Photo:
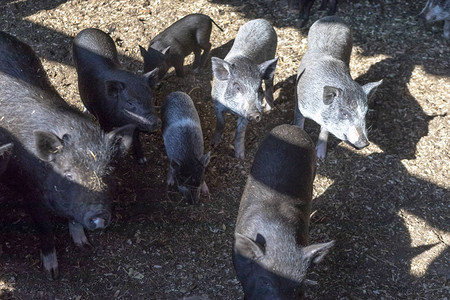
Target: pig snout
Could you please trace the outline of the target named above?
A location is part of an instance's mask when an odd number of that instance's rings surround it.
[[[249,113],[247,117],[248,121],[251,121],[260,122],[261,118],[261,114],[258,112],[254,112],[256,113]]]
[[[161,128],[162,124],[162,122],[160,118],[155,115],[151,114],[145,115],[141,115],[125,109],[125,112],[138,127],[139,129],[140,130],[148,132],[152,132],[157,130]]]
[[[356,127],[352,126],[349,129],[347,137],[348,142],[352,144],[355,148],[360,149],[361,149],[369,145],[369,141],[366,134],[365,133],[362,129],[357,129]]]
[[[182,194],[185,199],[191,204],[195,204],[199,201],[200,197],[200,193],[201,191],[200,187],[196,188],[198,187],[178,186],[179,190]]]
[[[99,210],[97,211],[91,211],[87,213],[86,214],[84,218],[84,223],[85,227],[91,230],[106,228],[109,225],[111,217],[111,213],[105,210]]]

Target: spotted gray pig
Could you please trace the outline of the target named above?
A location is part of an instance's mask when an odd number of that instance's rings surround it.
[[[277,45],[277,36],[275,31],[268,21],[260,18],[246,23],[239,29],[232,48],[223,60],[212,56],[212,67],[214,75],[211,94],[215,105],[216,125],[212,143],[215,148],[219,144],[225,127],[225,115],[228,110],[238,116],[237,126],[234,145],[235,154],[237,158],[243,159],[245,155],[245,133],[248,121],[260,122],[263,111],[268,110],[273,106],[273,84],[274,74],[278,58],[274,58]],[[264,95],[262,87],[262,79],[265,83],[265,102],[263,101]]]
[[[319,263],[335,242],[309,245],[309,224],[314,180],[316,172],[316,157],[312,140],[301,128],[291,125],[280,125],[273,129],[260,146],[256,154],[241,200],[235,230],[235,237],[233,251],[233,260],[237,275],[244,289],[244,299],[297,299],[303,295],[302,285],[312,282],[305,279],[307,270],[311,263]]]
[[[324,159],[326,155],[327,140],[329,131],[338,138],[347,142],[358,149],[366,147],[369,143],[366,129],[365,118],[368,108],[368,100],[382,81],[368,83],[361,86],[351,78],[349,64],[352,47],[352,36],[351,29],[341,18],[334,16],[329,16],[316,21],[309,30],[307,51],[303,56],[298,70],[296,92],[295,124],[303,128],[305,118],[312,119],[322,127],[316,149],[318,158]]]
[[[168,185],[172,185],[176,182],[179,190],[187,201],[194,204],[198,201],[201,189],[205,193],[209,193],[204,178],[205,169],[210,160],[210,152],[203,154],[204,150],[203,136],[199,117],[192,100],[188,95],[182,92],[172,92],[166,99],[161,108],[163,127],[162,127],[164,142],[169,162],[168,178],[167,181]]]

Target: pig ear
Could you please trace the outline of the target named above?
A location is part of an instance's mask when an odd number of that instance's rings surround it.
[[[167,47],[160,52],[165,56],[168,56],[170,54],[170,50],[171,46],[169,46]]]
[[[146,57],[148,54],[147,50],[141,46],[139,45],[140,52],[142,57]]]
[[[304,265],[308,266],[312,263],[311,262],[315,263],[319,263],[328,252],[335,242],[333,241],[329,241],[331,242],[325,243],[315,244],[302,248],[303,258]]]
[[[143,75],[144,79],[145,78],[147,85],[151,88],[153,88],[156,84],[158,80],[158,76],[159,68],[155,68],[155,69],[144,74]]]
[[[343,91],[339,88],[330,86],[324,86],[323,93],[323,101],[325,105],[329,105],[336,99],[340,97]]]
[[[226,81],[232,77],[232,65],[227,62],[226,61],[216,57],[212,57],[211,60],[213,73],[216,78],[222,81]]]
[[[249,238],[235,231],[234,251],[239,254],[245,257],[250,259],[255,260],[262,258],[265,254],[265,250],[263,246]]]
[[[41,160],[49,162],[54,160],[57,154],[63,147],[63,141],[59,137],[54,134],[50,132],[44,131],[34,131],[35,140],[35,144],[38,156]]]
[[[210,150],[209,152],[203,155],[200,160],[201,164],[205,167],[209,164],[210,160]]]
[[[132,144],[134,131],[136,130],[136,125],[132,124],[128,124],[128,125],[123,126],[112,131],[106,134],[106,138],[108,143],[112,146],[117,147],[118,153],[116,153],[120,156],[124,154],[128,151]]]
[[[278,57],[274,58],[274,59],[264,62],[258,66],[261,74],[262,74],[262,79],[267,80],[272,79],[274,75],[274,74],[278,59]]]
[[[383,80],[380,80],[380,81],[368,83],[362,86],[362,88],[367,96],[369,102],[375,93],[378,87],[378,86],[382,84]]]
[[[105,91],[108,96],[113,97],[117,97],[119,93],[121,93],[125,88],[125,84],[122,82],[113,80],[109,80],[105,82]]]

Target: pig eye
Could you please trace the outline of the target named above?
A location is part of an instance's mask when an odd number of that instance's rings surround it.
[[[235,82],[233,84],[234,91],[235,90],[238,92],[242,92],[242,89],[239,83]]]
[[[74,178],[74,177],[73,173],[69,171],[65,171],[64,174],[65,178],[69,180],[73,180]]]
[[[340,110],[339,113],[341,119],[348,119],[350,118],[350,114],[346,111],[344,110]]]

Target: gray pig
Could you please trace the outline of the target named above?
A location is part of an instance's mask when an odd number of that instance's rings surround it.
[[[115,127],[119,127],[129,124],[134,124],[137,128],[133,137],[133,146],[136,158],[140,164],[146,163],[146,159],[143,154],[142,147],[139,137],[139,132],[153,132],[161,128],[161,120],[157,117],[154,107],[154,101],[151,89],[157,81],[157,70],[138,76],[122,68],[118,59],[117,51],[114,42],[110,36],[101,30],[93,28],[87,28],[78,33],[75,37],[73,43],[73,57],[78,75],[78,83],[81,100],[88,111],[97,118],[103,130],[110,131]]]
[[[170,67],[174,66],[177,76],[184,77],[184,72],[183,68],[184,62],[184,58],[194,51],[194,56],[193,68],[196,73],[204,64],[211,48],[210,37],[213,23],[222,31],[223,31],[209,16],[202,14],[190,14],[177,21],[155,37],[152,40],[147,50],[139,46],[141,54],[144,60],[144,72],[149,72],[159,67],[159,78],[161,79],[167,72]],[[200,54],[203,49],[203,55]]]
[[[324,159],[326,155],[327,142],[329,131],[338,138],[347,142],[358,149],[366,147],[369,143],[366,129],[365,118],[368,108],[368,101],[382,81],[368,83],[361,86],[351,78],[349,64],[352,47],[352,36],[351,29],[341,18],[334,16],[329,16],[316,21],[309,30],[307,51],[303,56],[298,71],[296,89],[296,103],[294,124],[302,128],[304,124],[304,118],[312,119],[322,127],[316,149],[318,158]]]
[[[233,251],[233,260],[237,275],[244,289],[244,299],[297,299],[303,295],[302,286],[313,282],[304,278],[311,263],[319,263],[333,245],[334,241],[318,244],[309,245],[309,224],[314,180],[316,172],[316,157],[312,140],[303,130],[296,126],[290,125],[280,125],[273,129],[262,143],[257,152],[241,199],[235,230],[235,237]]]
[[[419,17],[424,19],[429,23],[433,23],[439,21],[444,21],[444,38],[448,40],[450,39],[450,0],[428,0],[425,6],[419,15]]]
[[[161,106],[161,110],[163,125],[162,129],[164,142],[169,162],[168,178],[167,181],[168,185],[172,185],[176,182],[179,190],[187,201],[194,204],[198,201],[201,191],[208,194],[208,189],[204,179],[204,175],[205,169],[210,160],[210,152],[203,154],[204,150],[203,136],[199,117],[193,102],[189,96],[182,92],[174,92],[169,95]]]
[[[245,158],[245,131],[249,120],[259,122],[263,112],[273,107],[273,79],[278,57],[274,58],[277,45],[277,36],[275,31],[268,21],[260,18],[246,23],[239,29],[232,48],[223,60],[212,56],[212,68],[214,76],[211,94],[215,105],[216,125],[212,143],[215,148],[219,144],[225,127],[225,112],[230,111],[238,116],[234,147],[236,157],[241,159]],[[265,101],[263,101],[264,95],[262,87],[262,79],[265,84]]]

